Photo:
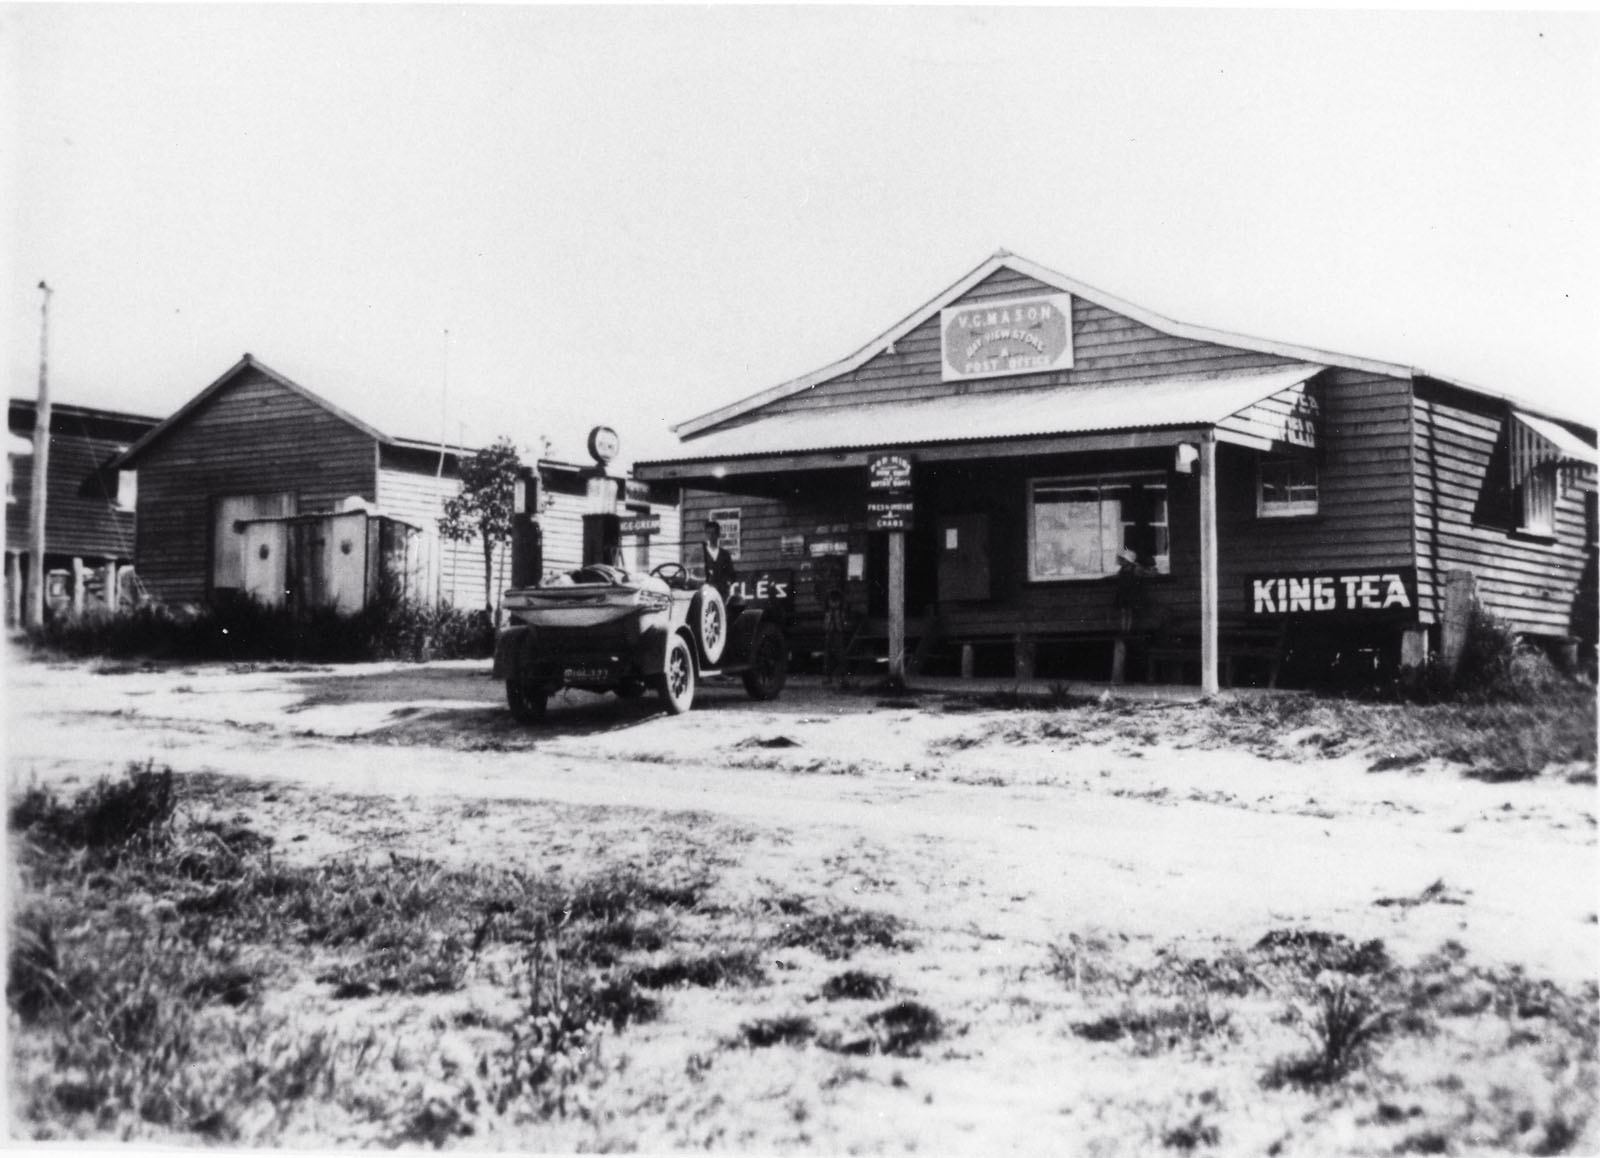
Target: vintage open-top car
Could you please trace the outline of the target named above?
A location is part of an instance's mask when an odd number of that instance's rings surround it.
[[[505,681],[508,705],[519,722],[542,720],[550,694],[570,687],[631,697],[656,689],[669,713],[689,711],[699,679],[716,675],[741,675],[749,696],[760,701],[779,695],[787,677],[787,642],[781,626],[767,608],[725,603],[715,587],[693,580],[679,563],[665,563],[642,576],[604,565],[584,566],[541,586],[510,589],[504,599],[509,621],[497,638],[493,677]]]

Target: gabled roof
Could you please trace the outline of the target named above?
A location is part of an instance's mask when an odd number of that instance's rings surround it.
[[[852,371],[866,363],[1001,269],[1008,269],[1128,317],[1151,328],[1170,335],[1286,357],[1299,361],[1364,371],[1394,377],[1410,378],[1416,371],[1407,366],[1318,350],[1310,347],[1250,337],[1174,321],[1001,249],[924,305],[850,355],[830,365],[670,428],[682,439],[689,439],[709,428]]]
[[[1324,369],[1323,365],[1298,363],[1286,366],[1216,375],[1189,375],[1124,382],[983,391],[931,398],[856,404],[847,409],[815,408],[774,414],[684,443],[679,455],[635,466],[792,453],[859,450],[882,446],[911,447],[990,440],[1073,435],[1119,431],[1216,426],[1245,408],[1306,382]]]
[[[118,469],[127,469],[151,446],[162,439],[168,432],[184,423],[188,417],[247,370],[254,370],[316,405],[380,443],[395,441],[387,435],[255,359],[251,354],[245,353],[237,363],[183,406],[153,428],[108,465]]]

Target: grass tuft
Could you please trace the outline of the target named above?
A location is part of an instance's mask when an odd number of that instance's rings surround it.
[[[768,1048],[780,1045],[802,1045],[816,1037],[817,1031],[811,1019],[796,1014],[770,1018],[765,1018],[740,1026],[739,1036],[743,1043],[752,1048]]]
[[[629,975],[636,984],[644,988],[655,990],[686,985],[707,988],[729,985],[762,984],[767,979],[758,954],[747,949],[730,952],[692,957],[679,956],[658,964],[634,968]]]
[[[1191,1152],[1201,1147],[1213,1147],[1219,1145],[1221,1138],[1220,1130],[1214,1125],[1207,1123],[1202,1115],[1196,1114],[1186,1123],[1170,1128],[1163,1132],[1161,1142],[1164,1147],[1185,1152]]]
[[[934,1009],[914,1001],[903,1001],[871,1015],[866,1019],[875,1031],[879,1052],[896,1056],[916,1056],[923,1045],[939,1040],[945,1032],[943,1021]]]
[[[787,948],[807,948],[830,960],[848,959],[859,949],[871,947],[893,950],[906,950],[916,947],[903,933],[904,923],[892,914],[854,909],[844,909],[832,912],[802,915],[784,925],[776,940],[777,946]]]
[[[890,992],[892,984],[886,976],[859,970],[849,970],[829,978],[822,987],[822,996],[828,1000],[869,1000],[882,998]]]
[[[1076,1023],[1072,1028],[1076,1035],[1095,1042],[1130,1041],[1137,1056],[1149,1057],[1214,1038],[1230,1036],[1232,1032],[1230,1013],[1215,1009],[1204,996],[1195,996],[1178,1003],[1141,1009],[1129,1005],[1122,1010],[1091,1021]]]

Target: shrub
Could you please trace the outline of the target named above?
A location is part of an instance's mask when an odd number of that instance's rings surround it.
[[[1277,1061],[1262,1080],[1269,1088],[1285,1085],[1315,1086],[1337,1081],[1368,1056],[1373,1044],[1388,1031],[1392,1015],[1368,989],[1348,978],[1321,980],[1309,1016],[1297,1008],[1291,1010],[1291,1018],[1301,1026],[1314,1047],[1310,1054]]]
[[[1562,673],[1544,652],[1521,641],[1512,626],[1477,604],[1469,615],[1460,655],[1452,672],[1435,656],[1429,662],[1371,690],[1372,697],[1424,703],[1450,702],[1532,704],[1576,691],[1592,700],[1593,689]]]
[[[1253,946],[1253,952],[1270,964],[1310,977],[1329,971],[1353,975],[1381,974],[1391,966],[1382,940],[1369,940],[1358,945],[1345,935],[1317,930],[1284,928],[1269,931]]]
[[[114,613],[100,611],[53,617],[41,627],[28,629],[34,647],[76,656],[153,656],[192,660],[291,660],[335,662],[399,659],[415,661],[486,657],[492,653],[496,631],[487,612],[421,604],[382,592],[357,613],[346,613],[328,608],[269,607],[249,598],[200,609],[172,608],[156,603]]]
[[[12,830],[78,848],[110,851],[138,837],[153,835],[172,817],[177,801],[172,771],[164,767],[158,772],[150,761],[143,765],[131,762],[120,780],[103,779],[65,805],[50,790],[32,785],[11,808],[9,823]]]

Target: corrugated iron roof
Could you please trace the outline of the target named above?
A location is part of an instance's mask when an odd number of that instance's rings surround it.
[[[677,455],[651,462],[681,462],[771,454],[908,446],[978,440],[1215,425],[1243,408],[1308,379],[1326,367],[1299,363],[1286,367],[1221,376],[1195,376],[970,393],[929,398],[823,407],[770,415],[744,425],[687,440]]]

